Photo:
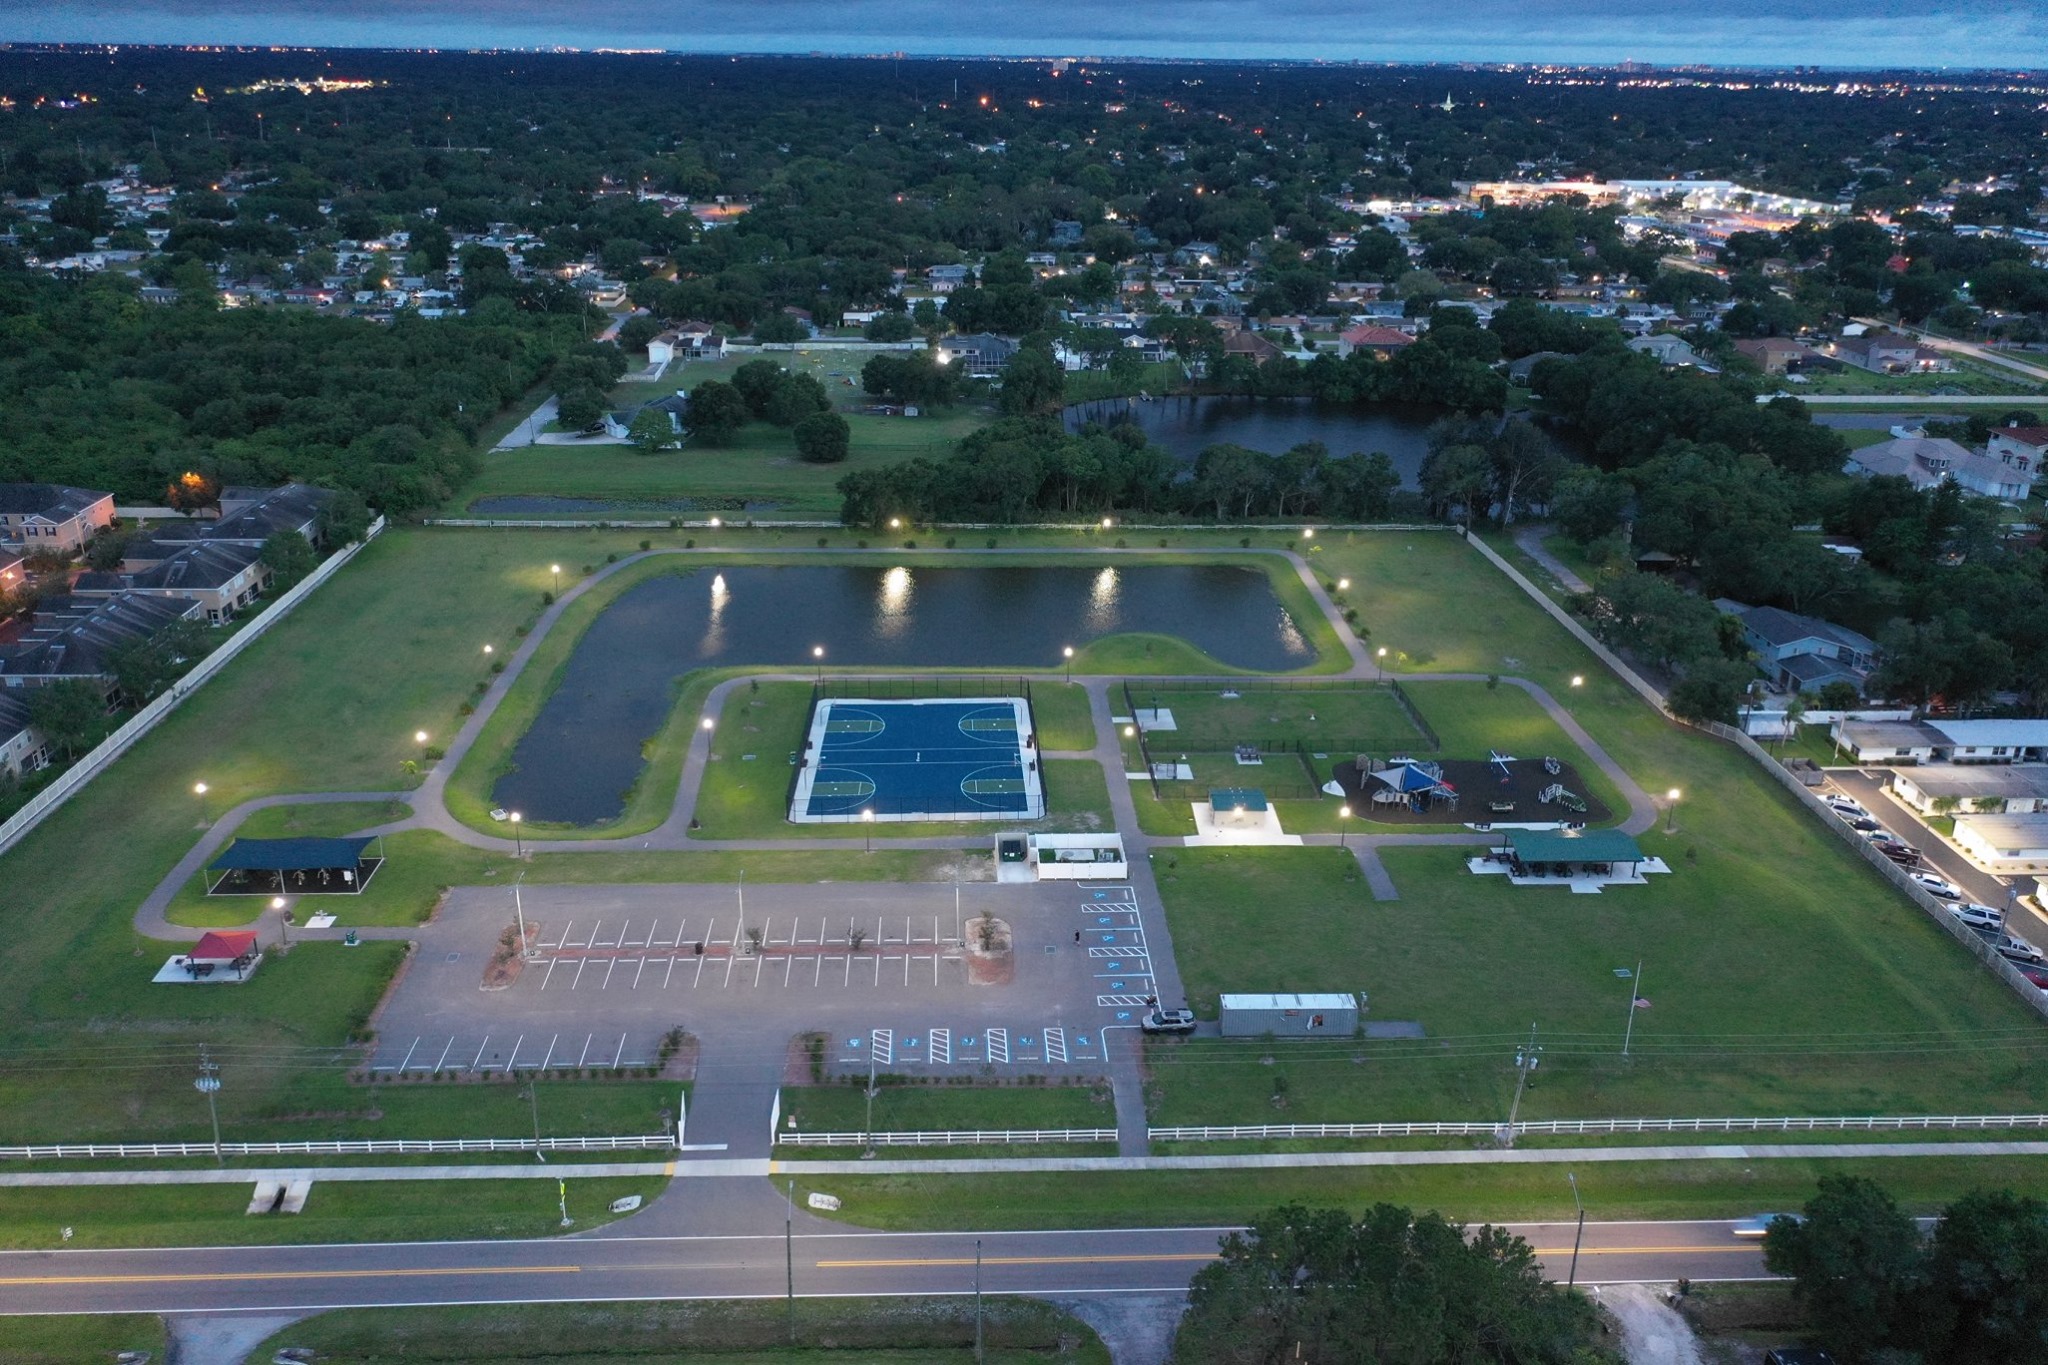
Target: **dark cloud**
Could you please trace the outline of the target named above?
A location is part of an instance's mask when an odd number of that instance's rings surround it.
[[[1449,0],[1429,6],[1398,0],[1058,0],[964,5],[955,0],[377,0],[272,0],[260,6],[208,0],[0,0],[4,33],[17,40],[219,41],[364,45],[662,47],[683,50],[1125,54],[1349,59],[1610,60],[1870,66],[1998,66],[2048,54],[2048,10],[2007,0],[1870,0],[1854,9],[1816,0],[1725,0],[1709,7],[1692,0]]]

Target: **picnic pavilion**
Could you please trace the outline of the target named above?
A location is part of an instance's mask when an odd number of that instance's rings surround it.
[[[360,894],[383,861],[381,857],[365,855],[365,850],[376,840],[370,836],[359,837],[259,839],[239,838],[208,866],[210,871],[221,874],[209,884],[208,895],[277,895]]]

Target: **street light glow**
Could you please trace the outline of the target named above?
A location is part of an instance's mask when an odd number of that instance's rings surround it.
[[[899,529],[902,524],[900,518],[895,517],[891,517],[889,523],[890,529]]]
[[[550,569],[551,573],[558,575],[561,571],[561,566],[558,564],[551,564]]]
[[[1337,585],[1339,591],[1348,591],[1351,581],[1347,578],[1339,578]]]
[[[714,721],[712,717],[707,716],[702,719],[701,726],[703,729],[708,731],[714,728]]]
[[[1584,680],[1583,675],[1574,675],[1571,680],[1571,686],[1575,688],[1583,686]]]
[[[722,524],[721,518],[714,516],[709,519],[708,524],[710,528],[715,529],[719,528]]]
[[[1674,803],[1680,800],[1681,796],[1681,791],[1676,788],[1672,788],[1667,793],[1667,799]]]
[[[422,729],[415,732],[414,738],[416,743],[423,745],[427,743],[429,738],[429,733]]]
[[[494,653],[494,646],[488,643],[482,646],[482,652],[487,656]]]
[[[195,783],[193,787],[194,794],[202,796],[205,795],[209,789],[207,783],[201,781]]]
[[[1109,517],[1103,517],[1101,524],[1104,529],[1108,529],[1112,527],[1113,523],[1113,519]]]

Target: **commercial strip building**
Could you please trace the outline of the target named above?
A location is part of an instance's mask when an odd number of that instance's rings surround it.
[[[1972,764],[2012,764],[2048,762],[2048,719],[1930,720],[1873,722],[1837,721],[1831,728],[1831,735],[1843,753],[1860,763],[1916,764],[1939,763]]]
[[[1894,772],[1890,788],[1897,799],[1923,816],[1947,814],[2028,814],[2048,810],[2048,765],[1952,764],[1927,763]]]

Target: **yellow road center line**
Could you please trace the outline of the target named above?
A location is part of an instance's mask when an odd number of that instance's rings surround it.
[[[218,1283],[275,1280],[334,1279],[581,1273],[583,1267],[575,1265],[555,1266],[527,1266],[311,1270],[67,1276],[29,1276],[0,1278],[0,1286],[40,1286],[174,1283]]]

